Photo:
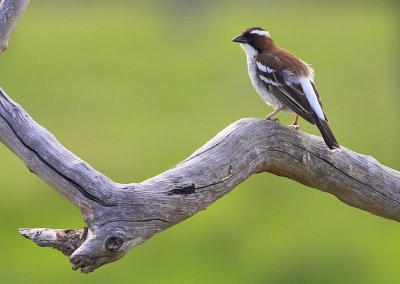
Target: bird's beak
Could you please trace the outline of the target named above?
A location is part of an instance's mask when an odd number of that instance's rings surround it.
[[[242,43],[248,43],[248,41],[242,34],[236,37],[232,40],[233,42]]]

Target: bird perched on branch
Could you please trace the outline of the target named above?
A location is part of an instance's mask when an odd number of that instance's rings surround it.
[[[273,107],[274,111],[265,118],[270,121],[280,111],[290,111],[296,114],[292,127],[298,128],[298,116],[300,116],[312,124],[316,124],[327,146],[331,149],[340,148],[327,122],[327,118],[322,109],[322,104],[320,100],[319,95],[314,83],[314,73],[312,68],[307,64],[289,52],[278,47],[272,39],[268,31],[258,27],[254,27],[246,30],[241,34],[233,39],[234,42],[240,43],[246,54],[248,67],[248,72],[253,86],[265,102]]]

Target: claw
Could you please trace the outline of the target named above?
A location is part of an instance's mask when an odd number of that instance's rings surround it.
[[[298,119],[299,117],[296,113],[295,118],[295,119],[293,123],[292,124],[292,125],[288,126],[293,128],[297,130],[299,129]]]
[[[269,118],[271,119],[266,118],[265,119],[276,123],[280,123],[279,119],[277,118]]]

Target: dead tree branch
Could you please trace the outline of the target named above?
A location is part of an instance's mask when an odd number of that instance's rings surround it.
[[[0,53],[8,48],[8,42],[11,35],[20,17],[25,10],[31,0],[3,0],[0,5]]]
[[[51,133],[38,124],[17,104],[13,101],[1,89],[0,94],[0,140],[24,162],[29,169],[57,190],[80,209],[88,228],[83,230],[21,229],[21,234],[42,246],[54,247],[70,257],[74,269],[80,268],[84,272],[90,272],[102,265],[117,260],[132,248],[143,242],[155,234],[188,218],[207,207],[254,173],[267,172],[286,177],[306,185],[331,193],[347,204],[393,220],[400,221],[400,173],[378,163],[374,158],[355,153],[343,147],[340,151],[330,151],[320,138],[268,121],[257,119],[242,119],[229,126],[188,158],[173,168],[151,179],[135,184],[118,184],[98,172],[62,146]]]
[[[254,173],[267,172],[286,177],[306,185],[331,193],[347,204],[396,221],[400,221],[400,172],[381,165],[374,158],[358,154],[343,147],[340,151],[330,151],[320,138],[268,121],[256,119],[242,119],[230,125],[188,158],[168,171],[140,183],[124,184],[115,183],[62,146],[50,132],[35,122],[24,110],[0,89],[0,141],[20,158],[30,170],[54,188],[80,209],[88,227],[80,230],[20,229],[20,233],[40,246],[53,247],[69,256],[74,268],[86,273],[122,257],[132,248],[140,244],[155,234],[184,220],[207,207]],[[0,7],[0,52],[4,50],[15,24],[29,2],[25,0],[4,0]]]

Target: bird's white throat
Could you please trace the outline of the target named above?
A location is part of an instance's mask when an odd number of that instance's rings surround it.
[[[255,49],[250,45],[246,43],[242,43],[240,44],[245,53],[248,60],[251,59],[252,59],[258,55],[258,53],[256,49]]]

